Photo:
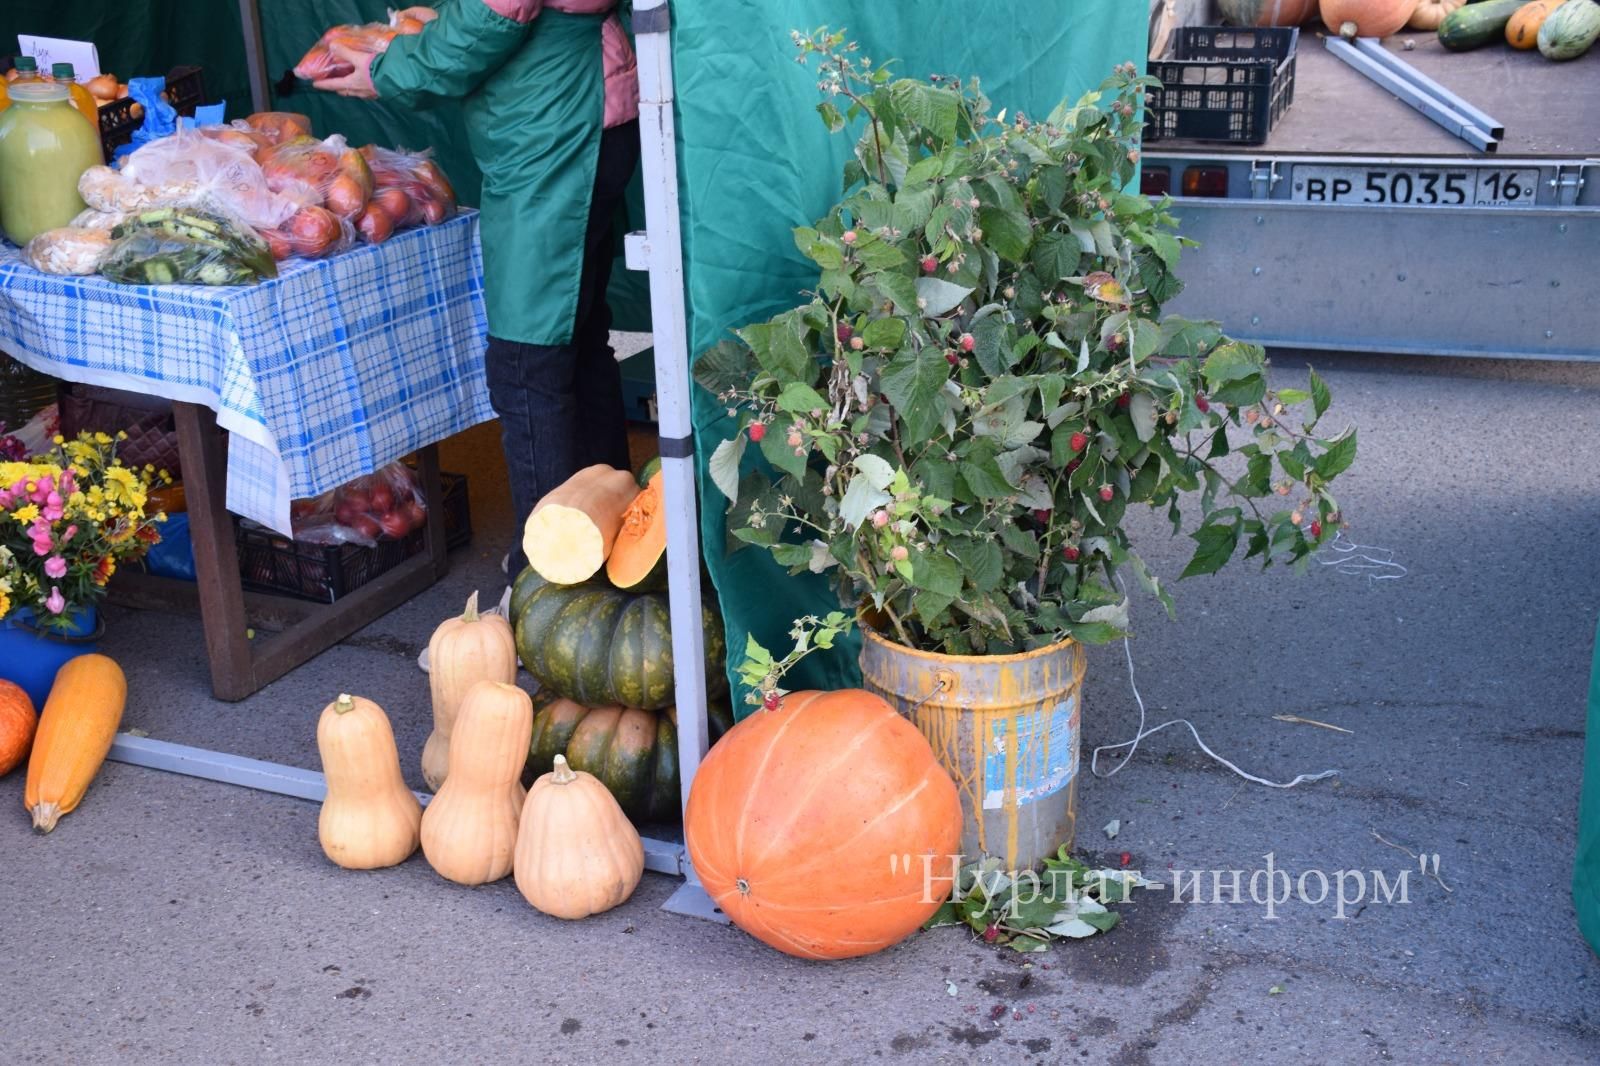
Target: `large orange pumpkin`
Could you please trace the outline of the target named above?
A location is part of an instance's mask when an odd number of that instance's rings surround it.
[[[1233,25],[1253,27],[1295,27],[1304,23],[1317,13],[1319,0],[1219,0],[1218,7],[1227,22]]]
[[[1347,27],[1353,27],[1348,33],[1362,37],[1387,37],[1403,29],[1414,14],[1419,0],[1320,0],[1320,17],[1330,31],[1344,35]]]
[[[4,776],[21,763],[28,753],[37,727],[37,714],[27,693],[20,686],[0,678],[0,776]]]
[[[790,693],[776,710],[760,710],[730,730],[711,750],[695,777],[683,822],[690,859],[709,896],[737,926],[774,948],[801,958],[836,959],[865,955],[893,945],[917,930],[949,895],[962,829],[962,811],[956,788],[920,731],[875,694],[854,690]]]

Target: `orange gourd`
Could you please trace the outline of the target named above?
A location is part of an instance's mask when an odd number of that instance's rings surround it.
[[[76,809],[111,748],[126,702],[126,678],[116,662],[103,654],[87,654],[72,658],[59,669],[42,712],[28,767],[24,799],[35,829],[48,834],[62,816]]]
[[[462,704],[451,740],[449,770],[445,783],[422,814],[420,839],[424,855],[437,873],[464,885],[486,884],[504,877],[512,871],[519,819],[526,793],[520,781],[531,738],[533,714],[530,696],[517,686],[481,680],[471,688]]]
[[[835,959],[868,954],[893,945],[916,931],[949,895],[963,821],[957,789],[918,729],[875,694],[856,690],[790,693],[775,710],[760,710],[730,730],[707,755],[694,780],[685,815],[685,837],[691,861],[708,894],[736,925],[774,948],[802,958]]]
[[[26,691],[12,682],[0,679],[0,776],[4,776],[21,763],[28,754],[37,726],[38,716]]]
[[[1536,48],[1539,30],[1548,17],[1567,0],[1532,0],[1516,10],[1507,24],[1505,34],[1508,44],[1516,50],[1530,50]]]
[[[561,919],[576,920],[608,910],[627,900],[642,878],[644,856],[641,838],[605,785],[589,773],[571,770],[563,755],[556,755],[552,771],[539,777],[529,790],[522,810],[514,858],[515,881],[520,892],[536,909]]]
[[[1407,28],[1424,31],[1436,31],[1448,15],[1467,4],[1467,0],[1420,0],[1407,24]]]
[[[1319,10],[1323,22],[1329,29],[1346,37],[1385,37],[1396,33],[1405,27],[1415,12],[1419,0],[1320,0]]]
[[[429,682],[435,728],[426,741],[421,760],[422,774],[429,788],[437,793],[448,774],[450,737],[463,699],[474,684],[486,680],[508,685],[514,682],[518,665],[514,638],[509,621],[498,614],[479,614],[477,607],[478,593],[473,591],[462,614],[438,625],[429,642]]]
[[[624,513],[640,491],[632,473],[601,464],[584,468],[540,500],[526,520],[522,546],[530,564],[546,581],[569,586],[587,581],[600,571],[610,554],[621,526]]]
[[[625,590],[652,591],[664,585],[665,573],[664,559],[667,543],[666,524],[663,503],[663,475],[658,469],[624,512],[620,529],[606,563],[607,578],[617,588]]]
[[[396,865],[406,860],[418,848],[421,807],[417,797],[404,785],[393,730],[383,709],[370,700],[342,693],[319,717],[316,736],[328,790],[319,815],[319,841],[329,860],[348,869],[372,869]]]

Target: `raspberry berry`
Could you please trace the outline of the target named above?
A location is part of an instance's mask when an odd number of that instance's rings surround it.
[[[891,559],[897,562],[906,560],[909,556],[909,550],[903,545],[895,545],[890,552]]]
[[[1210,404],[1208,398],[1202,393],[1196,395],[1195,402],[1198,409],[1203,413],[1208,413],[1210,409]]]
[[[885,510],[879,509],[873,513],[872,519],[872,523],[875,528],[882,528],[888,524],[890,517]]]
[[[1320,539],[1322,535],[1322,526],[1320,522],[1314,520],[1311,524],[1311,533],[1314,539]]]
[[[1048,524],[1051,515],[1051,511],[1047,509],[1034,509],[1033,514],[1035,521],[1041,524]]]
[[[1119,857],[1121,866],[1126,867],[1130,865],[1132,861],[1131,853],[1124,851]]]
[[[1071,450],[1075,453],[1082,452],[1086,446],[1089,438],[1082,432],[1075,432],[1071,436],[1069,441]]]
[[[1080,549],[1073,545],[1066,545],[1063,550],[1063,555],[1068,562],[1074,562],[1078,561],[1081,555]]]
[[[1128,409],[1131,403],[1131,395],[1125,392],[1117,398],[1116,404],[1119,409]]]
[[[864,340],[860,337],[850,337],[849,344],[852,350],[859,351],[864,348]]]
[[[842,242],[848,246],[856,243],[858,239],[858,235],[855,230],[845,230],[841,236]]]
[[[749,438],[752,442],[759,443],[764,437],[766,430],[766,424],[759,422],[754,422],[748,428],[748,434]]]
[[[1077,470],[1081,464],[1081,460],[1077,459],[1073,459],[1068,462],[1067,467],[1067,471],[1069,474]]]
[[[1114,488],[1107,484],[1101,486],[1099,490],[1099,496],[1103,501],[1110,502],[1114,497]]]
[[[929,274],[935,273],[939,265],[937,260],[934,256],[930,255],[924,257],[921,261],[921,268],[924,273]]]
[[[848,343],[854,335],[852,326],[848,323],[839,323],[836,328],[836,336],[841,343]]]
[[[952,366],[956,366],[960,361],[959,356],[953,351],[946,351],[946,361]]]
[[[959,346],[962,352],[971,353],[975,347],[975,338],[969,333],[963,333],[959,339]]]
[[[775,711],[779,709],[781,698],[776,691],[768,691],[763,698],[763,709],[769,711]]]

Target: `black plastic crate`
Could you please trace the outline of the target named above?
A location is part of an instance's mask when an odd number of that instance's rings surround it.
[[[131,142],[132,134],[143,124],[143,113],[136,118],[132,112],[136,101],[131,96],[100,105],[98,113],[104,156],[109,162],[116,148]],[[166,76],[165,98],[181,116],[192,117],[197,106],[205,102],[205,92],[202,68],[195,66],[181,66],[172,69]]]
[[[330,546],[300,543],[269,530],[241,525],[235,530],[242,585],[245,589],[322,603],[333,603],[424,550],[425,530],[414,530],[398,540],[380,539],[373,548],[352,544]],[[472,535],[467,480],[465,476],[441,472],[446,546],[452,549],[469,544]]]
[[[1151,59],[1148,72],[1163,83],[1160,89],[1152,90],[1146,98],[1145,141],[1185,139],[1256,145],[1265,141],[1271,128],[1293,102],[1298,29],[1207,26],[1181,28],[1173,59]]]

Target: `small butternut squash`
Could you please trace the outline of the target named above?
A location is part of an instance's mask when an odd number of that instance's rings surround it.
[[[1505,28],[1506,40],[1511,47],[1518,50],[1533,50],[1537,45],[1539,31],[1545,20],[1567,0],[1532,0],[1516,10]]]
[[[497,881],[512,871],[518,824],[525,794],[519,778],[531,741],[533,712],[530,696],[516,686],[481,680],[469,690],[459,712],[451,741],[447,780],[426,808],[421,820],[421,846],[428,861],[441,876],[467,886]]]
[[[328,789],[319,816],[319,841],[329,860],[346,869],[372,869],[396,865],[406,860],[418,847],[422,808],[416,796],[404,784],[391,723],[382,708],[369,699],[342,694],[322,711],[317,728],[317,741]]]
[[[1412,29],[1422,31],[1436,31],[1447,16],[1466,4],[1468,0],[1420,0],[1406,27]]]
[[[599,572],[609,556],[621,528],[624,513],[640,491],[633,474],[601,464],[584,468],[540,500],[526,520],[522,547],[530,565],[548,581],[566,586],[585,582]]]
[[[0,776],[3,776],[22,763],[28,753],[37,727],[38,717],[27,692],[12,682],[0,678]]]
[[[450,737],[462,702],[472,686],[483,679],[509,685],[516,680],[517,660],[514,637],[509,621],[498,614],[480,614],[477,607],[478,593],[473,591],[462,615],[445,620],[434,632],[429,643],[429,679],[434,726],[422,752],[421,771],[429,788],[437,793],[448,773]]]
[[[591,774],[570,769],[563,755],[556,755],[553,770],[539,778],[529,790],[522,813],[515,854],[515,878],[518,889],[534,908],[561,919],[578,919],[609,910],[628,899],[643,876],[643,841],[607,788]]]
[[[77,808],[111,747],[125,707],[127,681],[117,662],[101,654],[85,654],[71,659],[60,668],[45,703],[29,761],[24,798],[36,831],[49,833],[61,817]]]

